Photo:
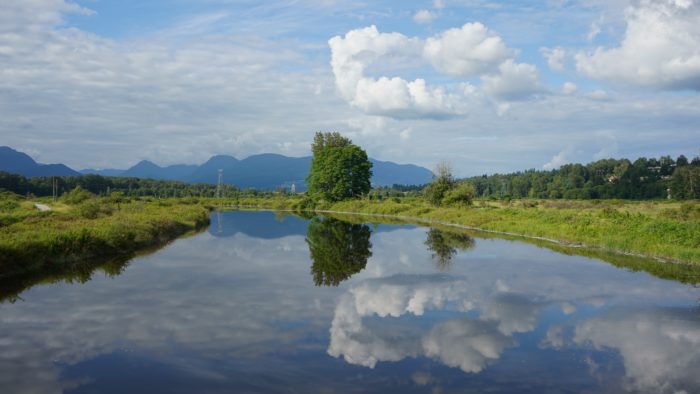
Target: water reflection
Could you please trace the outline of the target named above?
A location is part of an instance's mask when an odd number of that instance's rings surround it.
[[[371,232],[368,226],[363,224],[354,224],[331,218],[320,218],[316,217],[309,221],[306,239],[312,264],[311,271],[315,286],[337,286],[342,282],[365,268],[368,258],[372,255],[370,238]]]
[[[307,231],[307,220],[301,217],[294,215],[280,215],[274,212],[268,211],[250,212],[252,211],[236,211],[232,212],[216,212],[211,218],[211,222],[208,232],[212,235],[218,237],[231,237],[237,234],[244,234],[251,237],[265,239],[275,239],[290,236],[304,236]]]
[[[434,228],[429,228],[425,244],[432,253],[432,257],[436,264],[439,270],[444,271],[448,270],[453,258],[459,250],[464,251],[474,247],[474,240],[468,234],[453,232],[448,232]]]
[[[519,392],[700,392],[700,316],[697,305],[700,289],[637,272],[629,272],[594,259],[562,255],[533,245],[499,239],[470,238],[449,232],[398,226],[370,226],[333,219],[276,218],[270,213],[248,212],[214,215],[211,231],[178,241],[152,255],[103,269],[118,276],[97,275],[88,269],[70,283],[52,283],[26,290],[16,302],[0,304],[0,386],[3,392],[275,392],[286,391],[309,392],[427,392],[502,391]],[[436,268],[437,251],[446,251],[449,271]],[[244,223],[265,223],[251,231]],[[296,220],[302,223],[305,231],[299,235]],[[309,265],[317,285],[309,282]]]
[[[366,280],[349,290],[341,299],[336,308],[331,328],[331,338],[328,352],[331,356],[344,358],[347,363],[374,368],[379,361],[399,361],[409,357],[428,357],[447,366],[458,368],[465,372],[480,372],[490,363],[498,359],[505,348],[517,344],[512,334],[528,332],[534,329],[542,305],[518,294],[497,292],[490,296],[480,298],[470,290],[470,283],[466,279],[439,275],[398,275],[390,277]],[[385,324],[393,326],[393,320],[408,315],[424,317],[427,325],[414,325],[398,330],[388,328]],[[364,320],[373,317],[384,318],[369,325]],[[441,315],[448,318],[437,318],[434,311],[442,311]],[[480,315],[476,316],[469,311],[479,311]]]

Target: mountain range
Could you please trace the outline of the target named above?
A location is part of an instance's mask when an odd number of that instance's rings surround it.
[[[307,187],[304,180],[308,173],[312,157],[290,157],[269,153],[253,155],[241,160],[229,155],[215,155],[201,165],[178,164],[162,167],[148,160],[144,160],[125,170],[117,169],[85,169],[77,172],[62,164],[39,164],[26,154],[7,147],[0,147],[0,170],[29,177],[46,176],[78,176],[82,174],[95,174],[105,176],[130,177],[169,180],[178,180],[190,183],[204,183],[215,184],[218,180],[218,171],[222,169],[224,182],[241,188],[274,189],[281,186],[289,188],[293,183],[298,191],[303,191]],[[389,186],[393,184],[424,184],[430,182],[432,175],[431,171],[423,167],[410,164],[401,164],[370,159],[373,165],[372,185],[377,186]]]
[[[15,150],[6,146],[0,146],[0,171],[19,174],[28,177],[53,176],[78,176],[82,174],[62,164],[40,164],[33,160],[29,155]]]

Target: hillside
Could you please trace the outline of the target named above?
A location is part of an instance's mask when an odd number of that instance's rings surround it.
[[[56,176],[79,176],[79,173],[62,164],[42,164],[38,163],[28,155],[22,152],[17,151],[7,146],[0,146],[0,170],[21,175],[27,177]]]

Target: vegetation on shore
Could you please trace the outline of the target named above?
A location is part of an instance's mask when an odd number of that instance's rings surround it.
[[[43,212],[36,209],[33,201],[28,201],[10,193],[3,193],[0,197],[0,278],[20,276],[39,271],[54,272],[72,270],[73,266],[88,260],[102,261],[120,256],[129,256],[142,249],[162,244],[188,232],[202,228],[209,223],[208,209],[196,199],[174,199],[162,200],[126,198],[117,193],[107,197],[96,197],[81,189],[75,189],[56,203],[42,201],[51,206],[52,210]]]
[[[305,210],[344,212],[398,217],[415,222],[437,224],[450,224],[514,235],[542,238],[559,242],[566,245],[584,246],[598,250],[642,255],[674,262],[700,265],[700,201],[679,202],[655,201],[645,202],[610,200],[579,201],[575,200],[518,200],[500,201],[478,200],[470,207],[445,205],[436,206],[420,198],[395,198],[380,200],[359,199],[334,202],[320,202],[312,206],[304,196],[280,196],[273,198],[243,198],[226,202],[232,207],[249,208],[284,209],[300,211]]]

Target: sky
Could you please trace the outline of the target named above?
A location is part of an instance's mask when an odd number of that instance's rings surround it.
[[[438,162],[449,161],[459,176],[533,169],[552,169],[566,163],[625,157],[693,156],[700,155],[700,0],[558,0],[534,1],[442,0],[410,1],[276,0],[5,0],[0,3],[0,143],[25,152],[41,163],[64,163],[74,168],[126,168],[145,158],[161,165],[202,163],[216,153],[240,157],[269,152],[293,156],[308,156],[314,132],[339,130],[377,159],[434,167]]]

